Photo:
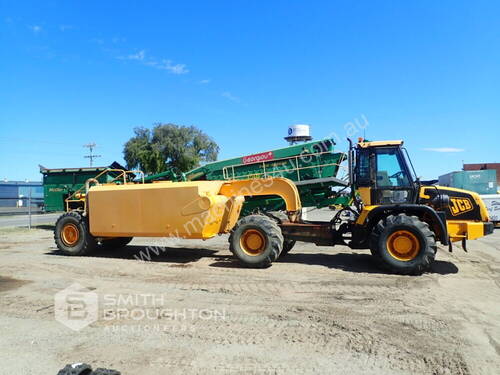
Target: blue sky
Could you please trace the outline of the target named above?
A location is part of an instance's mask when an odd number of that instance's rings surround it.
[[[106,165],[115,160],[122,162],[123,145],[133,133],[133,128],[163,122],[198,126],[215,139],[221,147],[220,158],[244,155],[284,146],[287,127],[295,123],[310,123],[314,138],[322,138],[334,133],[344,140],[351,123],[368,124],[365,135],[370,139],[404,139],[419,175],[430,178],[461,168],[461,162],[500,162],[498,140],[500,133],[500,3],[496,1],[185,1],[2,1],[0,8],[0,178],[39,180],[38,163],[50,168],[88,165],[82,145],[89,142],[98,143],[99,165]],[[342,139],[337,148],[345,150],[347,144]]]

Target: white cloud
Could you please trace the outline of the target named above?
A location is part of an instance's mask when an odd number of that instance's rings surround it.
[[[38,25],[31,25],[33,26],[29,26],[29,28],[32,32],[36,34],[42,31],[42,27]]]
[[[59,25],[59,27],[60,31],[64,32],[64,31],[73,29],[74,27],[71,25]]]
[[[209,79],[202,79],[204,80],[200,80],[199,83],[202,84],[207,84],[211,82],[211,80]]]
[[[144,65],[156,68],[162,70],[166,70],[170,73],[179,75],[188,73],[190,71],[186,68],[186,64],[181,64],[179,63],[175,64],[170,60],[162,59],[164,60],[159,61],[151,57],[147,56],[145,50],[141,50],[134,54],[129,55],[125,56],[118,56],[117,59],[124,60],[132,60],[140,62]]]
[[[449,147],[442,147],[438,148],[424,148],[423,150],[427,151],[445,153],[449,153],[464,152],[465,150],[465,149]]]
[[[235,96],[229,92],[227,90],[225,93],[224,91],[221,95],[231,101],[239,103],[240,102],[240,98]]]
[[[171,60],[163,60],[162,63],[156,64],[154,66],[160,69],[166,70],[173,74],[185,74],[189,72],[188,68],[187,70],[186,68],[186,64],[173,64]]]
[[[130,55],[127,56],[126,59],[133,60],[143,61],[145,58],[145,50],[142,50],[138,52],[138,53]]]

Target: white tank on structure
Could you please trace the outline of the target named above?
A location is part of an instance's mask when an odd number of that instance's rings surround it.
[[[289,142],[290,144],[294,144],[300,142],[304,142],[312,140],[312,138],[310,135],[310,126],[305,124],[296,124],[288,127],[288,133],[286,138],[285,136],[285,140]]]

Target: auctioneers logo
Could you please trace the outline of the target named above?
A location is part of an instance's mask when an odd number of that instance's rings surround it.
[[[62,324],[75,331],[79,331],[89,325],[98,320],[98,295],[90,290],[77,283],[75,283],[67,288],[57,293],[54,298],[55,314],[55,319]]]
[[[469,198],[462,198],[450,197],[450,210],[452,215],[455,216],[468,212],[473,210],[473,206]]]
[[[106,329],[116,331],[165,332],[194,330],[195,326],[193,322],[199,320],[226,320],[226,310],[199,309],[195,306],[178,309],[169,307],[170,300],[168,295],[160,294],[103,294],[99,295],[76,282],[67,288],[57,293],[54,298],[54,311],[56,320],[67,327],[75,331],[79,331],[98,321],[107,321]],[[162,324],[158,323],[161,318]],[[140,324],[133,324],[140,321]]]

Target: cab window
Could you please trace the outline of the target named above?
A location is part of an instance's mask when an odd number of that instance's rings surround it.
[[[358,186],[370,186],[370,166],[369,149],[360,149],[357,154],[358,159],[356,165],[356,179]]]
[[[376,162],[377,166],[376,181],[377,187],[381,188],[400,187],[410,187],[410,180],[399,153],[397,153],[395,149],[391,149],[385,150],[381,149],[376,151]]]

